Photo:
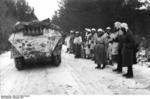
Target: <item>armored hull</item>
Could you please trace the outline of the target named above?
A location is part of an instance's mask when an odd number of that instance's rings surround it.
[[[21,28],[17,29],[20,30],[13,33],[12,34],[9,39],[9,43],[10,42],[12,46],[11,53],[11,57],[15,59],[15,61],[17,69],[23,69],[23,67],[24,63],[28,61],[33,62],[49,61],[49,62],[51,61],[55,62],[56,65],[59,65],[61,61],[61,55],[62,37],[60,31],[49,26],[51,24],[48,24],[49,22],[44,26],[42,22],[32,22],[33,23],[26,24],[22,26],[20,26],[23,24],[19,24],[19,25]],[[23,66],[17,66],[19,63],[19,65],[21,64]],[[18,61],[19,59],[20,61],[20,62]],[[18,28],[18,24],[17,26]],[[42,23],[42,26],[41,24]]]

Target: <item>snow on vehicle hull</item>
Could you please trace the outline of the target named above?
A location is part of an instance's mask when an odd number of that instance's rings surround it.
[[[35,36],[24,36],[22,32],[12,34],[9,39],[10,42],[14,48],[18,51],[20,55],[17,55],[12,58],[14,58],[18,56],[18,57],[22,56],[26,59],[38,59],[42,58],[51,57],[52,54],[54,50],[57,45],[57,44],[61,38],[61,34],[57,31],[49,29],[49,32],[44,32],[43,35]]]

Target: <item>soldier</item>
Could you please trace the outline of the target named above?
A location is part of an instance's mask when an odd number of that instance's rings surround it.
[[[106,30],[106,32],[109,36],[111,33],[111,27],[107,27]]]
[[[109,27],[107,27],[106,30],[105,34],[103,36],[105,39],[106,47],[105,45],[107,59],[106,61],[108,64],[112,64],[111,55],[111,44],[109,42],[111,32],[111,28]]]
[[[118,33],[118,32],[120,28],[121,23],[119,22],[115,22],[114,24],[115,32],[110,35],[111,49],[111,56],[113,64],[118,62],[118,43],[119,45],[118,41],[118,37],[117,39]],[[114,71],[115,71],[115,70],[114,69]]]
[[[96,43],[94,52],[95,56],[95,62],[97,65],[98,66],[94,68],[98,69],[104,69],[105,67],[106,57],[105,44],[106,44],[104,38],[103,39],[104,31],[102,29],[98,29],[98,35],[96,39],[96,42],[94,43]]]
[[[85,50],[86,38],[86,32],[84,31],[80,31],[80,35],[82,39],[81,50],[81,57],[84,58],[85,58],[86,54],[85,56]]]
[[[67,36],[65,40],[65,42],[67,49],[66,48],[66,53],[70,52],[70,36]]]
[[[103,36],[105,38],[109,38],[107,37],[111,34],[110,30],[111,32],[111,28],[109,27],[107,27],[105,32]]]
[[[70,53],[73,53],[74,51],[74,45],[73,40],[74,42],[74,35],[75,37],[74,32],[72,29],[70,32],[70,50],[69,48]]]
[[[91,42],[90,47],[91,57],[93,61],[94,59],[94,47],[96,44],[97,35],[96,30],[95,28],[92,28],[91,33],[92,33],[91,38]]]
[[[92,34],[91,35],[91,30],[87,28],[85,29],[86,31],[85,35],[86,41],[86,43],[90,44],[89,43],[90,37]]]
[[[95,45],[96,43],[97,33],[95,28],[92,28],[91,32],[92,34],[92,38],[91,38]]]
[[[85,29],[86,31],[86,35],[85,36],[86,40],[85,47],[85,58],[89,59],[90,57],[90,52],[91,54],[90,49],[90,38],[92,34],[91,35],[91,30],[89,29]]]
[[[116,27],[117,31],[117,35],[118,34],[117,38],[118,42],[118,55],[117,64],[117,68],[112,71],[119,73],[122,73],[122,55],[123,41],[123,33],[121,29],[121,24],[120,22],[120,26],[118,22],[118,27],[116,24],[117,29]]]
[[[123,32],[123,43],[122,56],[122,60],[123,66],[127,66],[127,73],[123,75],[124,77],[129,78],[133,78],[133,71],[132,67],[133,63],[133,56],[135,45],[135,40],[133,34],[129,29],[127,24],[126,23],[122,23],[121,25],[121,29]]]
[[[79,31],[74,32],[76,33],[76,35],[74,39],[75,49],[75,58],[81,58],[81,50],[82,38]]]

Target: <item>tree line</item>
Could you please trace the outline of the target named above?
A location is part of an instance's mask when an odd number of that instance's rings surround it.
[[[59,3],[59,10],[55,12],[55,14],[52,19],[52,22],[55,24],[59,25],[63,30],[67,32],[72,29],[78,30],[82,30],[85,28],[105,28],[108,26],[114,27],[113,26],[113,24],[115,21],[126,22],[130,25],[129,26],[134,33],[138,35],[146,36],[150,34],[150,29],[149,31],[150,25],[150,11],[148,7],[146,8],[148,9],[139,9],[143,6],[147,4],[149,3],[147,2],[140,3],[139,0],[61,0]]]
[[[9,36],[12,32],[14,25],[17,21],[26,21],[37,20],[37,18],[35,14],[34,13],[34,9],[28,5],[28,3],[24,0],[0,0],[0,51],[4,51],[9,49],[10,47],[8,40]]]

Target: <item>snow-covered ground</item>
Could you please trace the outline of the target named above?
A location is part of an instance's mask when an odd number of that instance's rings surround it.
[[[97,94],[95,95],[116,94],[149,94],[150,96],[150,68],[149,68],[145,66],[135,65],[134,68],[134,77],[133,79],[129,79],[123,78],[121,74],[117,74],[111,71],[116,67],[111,66],[107,66],[106,69],[102,70],[96,70],[95,68],[96,64],[94,64],[94,62],[90,60],[80,59],[74,59],[74,55],[69,54],[65,53],[65,46],[63,46],[62,55],[62,62],[60,66],[59,67],[45,66],[40,66],[27,69],[18,72],[14,66],[14,63],[12,59],[10,59],[10,52],[3,53],[0,57],[0,94],[6,95],[9,94],[21,95],[36,94],[48,95],[55,94],[84,94],[92,95]],[[124,70],[124,74],[126,70],[126,68],[125,67]]]

